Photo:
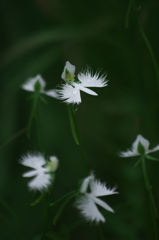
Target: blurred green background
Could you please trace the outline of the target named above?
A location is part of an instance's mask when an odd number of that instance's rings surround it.
[[[82,102],[79,107],[77,114],[80,132],[86,154],[90,164],[90,169],[94,170],[97,178],[111,186],[117,185],[120,194],[105,198],[106,202],[115,210],[115,214],[103,212],[107,222],[99,226],[88,223],[84,225],[78,211],[73,206],[73,202],[69,203],[62,214],[56,226],[50,224],[49,231],[45,239],[66,240],[96,239],[119,240],[153,240],[153,230],[147,194],[144,185],[141,166],[133,167],[138,158],[118,158],[117,153],[130,147],[137,134],[141,134],[150,141],[152,148],[159,143],[159,126],[158,122],[159,112],[159,77],[155,70],[154,64],[139,27],[138,20],[148,38],[153,50],[157,65],[159,61],[159,2],[155,0],[136,1],[138,13],[131,9],[129,17],[129,27],[125,29],[125,22],[129,1],[123,0],[83,0],[79,1],[67,0],[35,0],[19,1],[6,0],[0,2],[1,43],[0,68],[1,77],[0,102],[0,192],[2,198],[0,202],[0,239],[5,240],[39,240],[45,225],[47,211],[46,200],[35,207],[31,207],[30,203],[38,197],[39,193],[29,192],[27,185],[27,179],[23,179],[21,175],[26,169],[18,163],[19,158],[28,151],[33,151],[38,149],[35,132],[30,140],[23,134],[11,142],[6,142],[14,135],[26,127],[31,108],[30,93],[22,90],[20,86],[28,78],[40,73],[47,82],[47,89],[54,88],[62,82],[61,75],[65,62],[69,61],[76,66],[78,73],[88,65],[95,71],[101,69],[103,73],[107,71],[108,87],[100,89],[94,89],[99,95],[95,97],[82,93]],[[66,104],[46,96],[47,104],[39,103],[37,124],[40,130],[41,148],[47,155],[58,155],[60,163],[53,189],[52,201],[56,200],[64,194],[76,188],[79,180],[84,177],[79,149],[74,143],[71,135]],[[154,195],[157,205],[159,201],[158,171],[159,167],[159,162],[147,162],[148,172]],[[52,209],[51,217],[52,219],[60,205]],[[4,199],[13,211],[14,214],[9,211],[5,205]],[[159,152],[153,155],[159,157]]]

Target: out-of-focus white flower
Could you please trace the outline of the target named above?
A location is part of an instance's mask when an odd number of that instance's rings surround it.
[[[39,87],[38,91],[39,89],[39,92],[52,97],[57,98],[58,98],[58,94],[56,90],[52,89],[52,90],[45,91],[44,88],[45,90],[46,83],[40,74],[37,75],[33,78],[28,79],[24,84],[21,85],[22,89],[25,89],[23,90],[34,92],[36,89],[35,90],[37,82],[39,86],[37,87]]]
[[[66,83],[61,85],[61,89],[56,91],[59,93],[59,98],[63,100],[67,103],[77,104],[81,103],[81,96],[80,91],[82,91],[91,95],[97,96],[98,94],[95,92],[87,88],[90,87],[103,87],[107,86],[107,81],[105,80],[106,76],[106,75],[99,76],[99,72],[93,75],[93,72],[89,68],[84,72],[79,73],[77,76],[78,80],[75,79],[75,74],[74,76],[75,70],[75,66],[71,64],[67,61],[63,72],[61,76],[63,80],[65,80]]]
[[[101,214],[96,205],[98,205],[103,208],[111,212],[114,212],[114,210],[106,203],[102,200],[98,198],[98,197],[110,195],[119,193],[115,191],[116,189],[116,187],[112,188],[113,189],[107,188],[106,184],[102,183],[98,180],[97,181],[92,173],[91,175],[84,179],[81,186],[80,190],[80,194],[81,193],[76,202],[76,207],[80,210],[82,215],[89,221],[94,221],[98,223],[101,221],[101,222],[105,222],[105,219],[103,215]]]
[[[137,135],[137,137],[133,144],[132,143],[132,147],[131,150],[128,150],[124,152],[120,152],[119,155],[121,157],[131,157],[140,155],[144,154],[148,154],[152,152],[158,151],[159,149],[159,145],[158,145],[154,148],[149,150],[149,146],[150,144],[148,140],[143,137],[141,136],[143,135]]]
[[[31,154],[33,153],[28,153],[28,154],[23,156],[20,161],[21,164],[28,167],[34,169],[27,172],[22,175],[24,177],[33,177],[33,178],[28,184],[29,188],[32,190],[37,190],[41,191],[48,188],[48,187],[52,182],[53,179],[52,178],[51,174],[56,171],[56,170],[58,166],[58,160],[56,156],[51,156],[49,157],[49,161],[47,161],[41,153]]]

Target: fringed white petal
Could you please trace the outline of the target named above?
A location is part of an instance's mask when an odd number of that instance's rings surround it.
[[[29,188],[32,190],[37,190],[41,191],[47,188],[48,188],[48,187],[51,183],[51,176],[48,174],[42,173],[33,178],[33,180],[31,180],[28,184]]]
[[[110,195],[118,193],[119,192],[114,191],[116,190],[116,187],[112,188],[113,189],[107,188],[105,183],[101,183],[99,180],[95,180],[90,182],[91,195],[96,196],[96,197]]]
[[[36,82],[39,81],[41,88],[41,92],[43,91],[46,85],[45,81],[44,80],[40,74],[37,75],[33,78],[28,79],[26,82],[27,83],[22,84],[21,88],[22,86],[22,90],[23,89],[27,91],[32,91],[36,90],[34,88]]]
[[[70,74],[73,75],[74,75],[75,71],[75,69],[76,69],[74,65],[73,65],[68,61],[67,61],[64,68],[63,72],[61,76],[61,77],[64,81],[66,78],[66,68]]]
[[[103,87],[107,86],[107,82],[109,82],[104,79],[106,79],[106,75],[101,75],[101,77],[99,72],[98,72],[93,75],[93,72],[89,69],[88,69],[84,72],[82,72],[78,74],[78,78],[80,82],[81,82],[84,87]]]
[[[98,223],[101,222],[99,221],[105,222],[105,219],[96,206],[93,200],[86,194],[85,196],[80,197],[77,201],[77,207],[81,212],[81,213],[86,219],[86,220],[90,221],[94,221]]]
[[[36,169],[42,168],[40,167],[43,166],[46,162],[43,155],[39,153],[34,154],[30,153],[26,154],[28,155],[23,156],[21,160],[20,161],[20,162],[22,165]]]
[[[79,104],[81,101],[80,91],[79,88],[76,87],[76,88],[71,85],[65,84],[63,84],[60,90],[57,90],[60,97],[60,99],[64,100],[64,102],[68,103]]]

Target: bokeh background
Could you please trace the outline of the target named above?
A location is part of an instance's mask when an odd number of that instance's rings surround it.
[[[94,71],[101,69],[102,74],[107,71],[108,87],[100,89],[94,89],[98,94],[98,98],[82,93],[82,102],[78,108],[77,117],[81,136],[86,155],[90,165],[90,169],[94,170],[97,178],[111,186],[117,185],[119,194],[105,198],[106,202],[115,210],[115,214],[103,212],[106,219],[106,224],[97,225],[83,222],[81,217],[71,201],[67,206],[58,221],[56,227],[50,224],[45,239],[63,240],[86,239],[129,240],[154,239],[148,199],[144,184],[141,167],[133,167],[138,158],[118,158],[117,152],[130,148],[138,133],[150,140],[151,148],[159,144],[159,126],[158,122],[159,112],[159,79],[158,71],[154,66],[154,61],[145,43],[138,20],[150,43],[157,63],[159,65],[159,2],[155,0],[141,0],[136,1],[138,12],[131,8],[128,20],[129,26],[125,29],[125,21],[128,11],[129,1],[123,0],[83,0],[79,1],[67,0],[35,0],[19,1],[6,0],[0,2],[1,43],[0,48],[0,71],[1,75],[0,82],[0,173],[0,238],[4,240],[40,240],[45,226],[47,211],[47,203],[46,199],[34,208],[29,205],[38,197],[39,193],[30,192],[27,187],[27,179],[23,179],[21,175],[26,169],[17,162],[21,156],[29,151],[40,150],[49,155],[57,155],[60,163],[53,188],[52,201],[56,200],[67,192],[77,188],[79,179],[84,176],[80,153],[72,138],[70,128],[66,104],[46,96],[47,104],[41,102],[38,106],[38,116],[33,128],[32,136],[29,140],[25,134],[19,134],[26,128],[32,104],[29,93],[21,89],[20,85],[29,78],[40,73],[47,82],[47,89],[54,88],[62,82],[61,75],[64,65],[67,60],[76,66],[78,72],[90,65]],[[157,205],[159,201],[159,162],[147,161],[148,173]],[[37,144],[36,132],[34,129],[37,125],[40,133],[41,144]],[[50,222],[60,206],[56,205],[51,211]],[[159,152],[153,155],[159,158]]]

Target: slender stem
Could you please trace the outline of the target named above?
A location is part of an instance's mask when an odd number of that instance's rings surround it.
[[[0,146],[0,151],[2,149],[10,143],[16,139],[27,131],[27,128],[26,127],[20,130],[8,139]]]
[[[154,52],[150,43],[147,37],[141,24],[138,16],[138,11],[137,7],[135,3],[135,1],[133,1],[133,6],[135,11],[137,15],[137,19],[140,32],[143,39],[147,48],[153,63],[156,74],[157,79],[158,83],[158,88],[159,86],[159,71],[157,62],[155,56]]]
[[[74,111],[71,105],[69,103],[68,108],[68,110],[70,123],[72,135],[76,144],[78,145],[80,144],[79,141],[80,141],[79,139],[79,135],[77,123]]]
[[[152,192],[152,188],[149,182],[149,179],[148,178],[146,168],[145,157],[143,154],[142,159],[142,168],[144,177],[145,185],[145,186],[147,190],[148,196],[149,196],[150,206],[152,218],[154,229],[155,238],[156,240],[158,239],[157,235],[158,236],[157,232],[156,219],[158,216],[157,208],[156,206]]]
[[[76,190],[74,191],[72,191],[66,194],[56,201],[52,203],[50,203],[50,207],[54,206],[60,202],[61,201],[73,194],[79,192]]]
[[[41,194],[35,201],[31,203],[31,206],[35,206],[40,203],[45,196],[46,196],[46,192],[45,192]]]
[[[53,220],[53,225],[55,225],[63,210],[66,205],[71,199],[79,194],[80,193],[76,192],[75,193],[68,197],[59,209],[55,216]]]
[[[48,191],[47,196],[47,213],[46,222],[43,233],[41,237],[41,240],[45,240],[46,238],[45,237],[48,229],[50,217],[50,212],[51,214],[50,209],[50,194]]]
[[[27,137],[30,137],[31,127],[33,119],[34,118],[37,106],[39,94],[40,93],[36,92],[34,94],[34,101],[32,107],[31,113],[29,119],[27,129],[28,129],[27,132]]]
[[[129,26],[129,20],[130,12],[133,2],[133,0],[130,0],[129,3],[126,14],[125,21],[125,28],[127,29]]]
[[[84,170],[85,168],[85,174],[87,175],[89,172],[88,163],[86,159],[82,144],[79,133],[78,126],[76,118],[76,114],[71,104],[69,104],[68,107],[69,116],[71,128],[72,133],[75,143],[79,146],[81,155],[83,160]]]

